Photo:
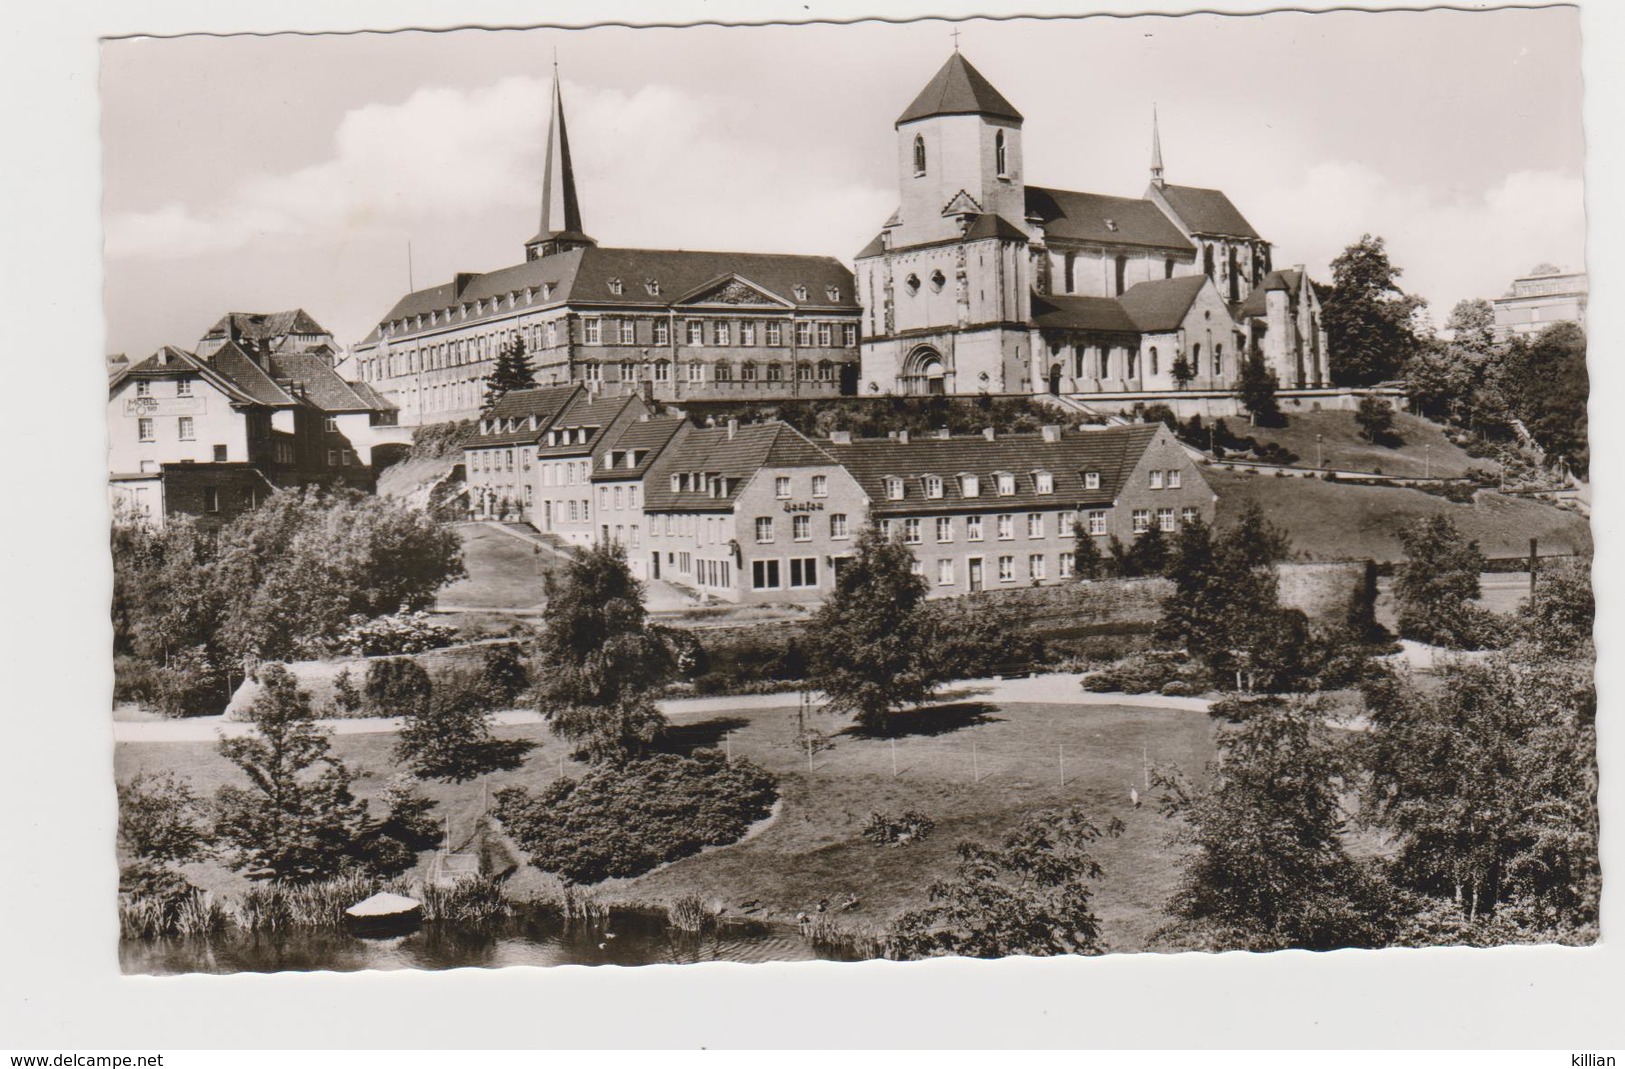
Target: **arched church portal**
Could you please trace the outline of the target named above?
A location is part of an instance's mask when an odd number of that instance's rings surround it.
[[[903,393],[941,395],[947,392],[947,369],[941,354],[931,346],[921,346],[910,353],[903,367]]]

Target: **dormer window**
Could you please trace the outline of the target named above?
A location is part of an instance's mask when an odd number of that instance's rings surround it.
[[[979,497],[980,487],[980,481],[977,475],[967,473],[959,476],[961,497],[974,498]]]
[[[645,288],[647,293],[652,296],[658,296],[660,293],[660,283],[654,279],[649,279],[645,281]]]
[[[1118,225],[1115,219],[1111,218],[1106,218],[1104,222],[1106,229],[1111,232],[1116,232],[1118,229]]]
[[[1015,476],[1011,473],[996,473],[998,495],[1003,496],[1013,496],[1016,491],[1016,483]]]
[[[554,291],[554,283],[550,282],[544,282],[542,289],[542,295],[544,300],[551,299]]]
[[[833,303],[840,301],[840,291],[838,287],[831,285],[826,288],[826,295],[828,300]]]
[[[1052,474],[1046,471],[1037,471],[1032,474],[1036,492],[1041,495],[1054,494],[1054,482]]]
[[[808,288],[804,285],[798,283],[793,290],[796,301],[804,301],[808,299]]]
[[[557,438],[557,432],[550,430],[547,435],[547,445],[551,447],[558,445]]]
[[[903,500],[905,495],[904,481],[900,477],[888,476],[884,480],[884,487],[885,495],[888,500]]]
[[[926,174],[926,158],[925,143],[922,135],[917,135],[914,140],[913,149],[914,174],[918,177]]]
[[[1100,474],[1098,471],[1086,471],[1084,474],[1084,485],[1086,490],[1099,490],[1101,485]]]
[[[671,491],[674,493],[681,492],[682,488],[683,476],[679,473],[673,473],[670,478]]]
[[[621,295],[623,292],[623,284],[621,278],[611,278],[608,283],[608,287],[611,293],[615,295]]]
[[[943,478],[933,475],[928,475],[923,478],[927,498],[939,499],[944,496]]]

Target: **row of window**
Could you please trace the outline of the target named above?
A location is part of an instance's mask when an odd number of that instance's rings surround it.
[[[1098,351],[1096,368],[1087,367],[1087,355],[1084,348],[1080,347],[1074,353],[1074,375],[1080,379],[1091,375],[1101,379],[1111,378],[1113,347],[1104,345]],[[1124,346],[1119,364],[1123,378],[1132,379],[1137,378],[1139,374],[1137,349]],[[1214,343],[1211,355],[1211,374],[1220,378],[1224,373],[1224,348],[1222,344]],[[1202,345],[1196,342],[1192,347],[1189,366],[1193,374],[1201,374]],[[1148,349],[1149,375],[1158,376],[1161,370],[1160,356],[1157,347],[1153,346]]]
[[[599,506],[601,511],[636,509],[640,509],[640,488],[636,483],[623,486],[619,485],[612,487],[600,486],[598,490]]]
[[[938,558],[936,562],[936,581],[938,586],[954,586],[958,584],[956,558]],[[1001,555],[995,560],[996,582],[1011,583],[1017,580],[1015,555]],[[1048,578],[1047,557],[1041,553],[1033,553],[1027,557],[1026,578],[1033,581],[1043,581]],[[1075,567],[1075,555],[1071,552],[1063,552],[1058,555],[1057,578],[1068,579],[1073,576]],[[968,578],[974,585],[985,580],[973,569],[981,564],[977,558],[974,562],[967,562],[967,568],[972,570]],[[913,573],[920,575],[926,575],[926,562],[916,559],[912,566]]]
[[[791,535],[794,542],[810,541],[812,537],[812,517],[807,514],[796,514],[791,517]],[[775,522],[773,517],[756,517],[754,523],[755,540],[757,544],[772,544],[775,540]],[[833,539],[846,539],[850,537],[850,528],[847,513],[833,513],[828,516],[828,536]]]
[[[785,335],[783,323],[774,321],[759,324],[753,321],[687,319],[683,323],[684,341],[690,347],[719,346],[754,346],[783,347]],[[857,326],[853,323],[814,322],[803,320],[794,323],[795,344],[800,347],[835,348],[837,336],[842,346],[849,348],[857,346]],[[637,321],[630,319],[616,321],[585,317],[582,321],[584,345],[639,345]],[[652,321],[651,340],[654,345],[670,345],[670,321],[661,319]],[[548,323],[548,346],[556,344],[553,324]]]
[[[752,561],[752,590],[796,589],[817,588],[819,581],[819,563],[816,557],[791,558],[786,561],[775,559],[758,559]]]
[[[672,382],[673,362],[662,359],[643,364],[624,360],[617,365],[619,382],[650,381],[660,383]],[[692,359],[683,367],[688,383],[706,382],[708,368],[712,382],[735,382],[735,368],[727,361],[710,363]],[[738,382],[786,382],[786,365],[770,362],[760,364],[747,360],[738,366]],[[794,374],[797,382],[835,382],[837,364],[825,360],[815,363],[799,362],[794,365]],[[598,383],[605,382],[605,365],[595,361],[585,360],[580,365],[583,382]]]
[[[193,379],[177,379],[174,384],[174,397],[186,398],[194,396],[193,389]],[[151,391],[152,385],[152,380],[140,379],[135,383],[135,396],[144,398],[153,396]]]

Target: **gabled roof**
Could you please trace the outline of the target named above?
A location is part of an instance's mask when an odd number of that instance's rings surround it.
[[[1102,297],[1042,295],[1034,294],[1032,298],[1032,322],[1040,328],[1082,330],[1125,333],[1139,333],[1139,327],[1117,299]]]
[[[271,374],[279,381],[287,380],[303,384],[302,399],[324,412],[351,412],[377,410],[379,406],[362,397],[354,387],[335,372],[326,357],[318,353],[282,352],[272,352],[267,358]]]
[[[938,115],[976,114],[1005,119],[1018,123],[1023,121],[1022,115],[956,50],[895,122],[897,126]]]
[[[456,325],[509,316],[508,296],[517,293],[514,308],[592,305],[669,308],[676,299],[733,274],[794,308],[857,312],[852,272],[831,256],[586,247],[562,252],[482,274],[460,275],[451,282],[412,292],[399,299],[379,324],[425,317],[424,329],[444,329],[445,318],[431,328],[429,315],[456,309]],[[380,333],[376,328],[362,344],[374,343]],[[471,306],[467,320],[460,315],[463,304]],[[527,290],[532,294],[532,304],[524,303]],[[611,285],[619,280],[619,294]],[[648,292],[651,281],[658,292]]]
[[[519,426],[512,431],[494,429],[485,433],[476,433],[465,443],[465,448],[482,448],[533,443],[578,393],[585,392],[581,385],[543,387],[510,391],[499,398],[489,411],[482,414],[481,419],[502,420],[512,418],[519,421]],[[529,418],[534,415],[537,419],[536,430],[530,429]]]
[[[1284,269],[1269,272],[1260,284],[1254,287],[1247,297],[1240,305],[1236,313],[1238,318],[1260,317],[1267,314],[1267,292],[1271,290],[1286,290],[1294,300],[1302,284],[1302,273],[1293,269]]]
[[[369,409],[379,411],[398,411],[399,406],[364,381],[347,381],[347,385],[361,398],[367,403]]]
[[[128,379],[160,379],[179,375],[194,374],[223,394],[234,404],[262,404],[270,406],[291,406],[297,403],[261,373],[259,378],[250,381],[272,400],[263,400],[230,376],[191,353],[174,346],[165,345],[149,357],[116,373],[109,381],[110,392],[119,389]]]
[[[259,364],[234,342],[228,341],[207,358],[208,367],[230,380],[257,403],[277,407],[296,406],[299,400],[284,389]]]
[[[1162,188],[1163,195],[1184,224],[1192,233],[1258,239],[1259,235],[1222,191],[1168,184]]]
[[[828,450],[850,472],[870,498],[872,514],[941,513],[948,509],[994,513],[1030,509],[1057,509],[1110,504],[1161,427],[1153,423],[1063,432],[1057,442],[1046,442],[1041,435],[1007,435],[990,441],[980,436],[913,440],[904,444],[891,439],[859,439],[847,444],[828,444]],[[980,493],[974,498],[963,497],[959,481],[948,474],[971,473],[979,475]],[[921,480],[927,474],[944,476],[943,498],[926,498]],[[1016,494],[999,496],[994,476],[998,471],[1016,474]],[[889,475],[904,479],[904,500],[887,499],[884,482]],[[1054,493],[1038,494],[1032,472],[1050,472],[1054,482]],[[1100,473],[1100,488],[1085,489],[1084,472]]]
[[[207,339],[233,337],[254,341],[269,340],[289,334],[309,334],[326,335],[330,333],[302,309],[296,309],[274,313],[228,313],[215,323],[203,337]]]
[[[836,465],[836,459],[786,424],[775,422],[738,426],[731,437],[727,427],[696,428],[687,424],[649,469],[644,495],[646,511],[711,511],[728,509],[746,483],[764,467],[780,468]],[[672,491],[671,474],[697,472],[720,476],[725,482],[725,492],[717,497],[703,490]]]
[[[612,423],[631,405],[647,411],[643,401],[635,395],[602,396],[583,391],[574,396],[570,402],[552,421],[547,429],[566,428],[595,428],[599,433],[594,433],[587,442],[538,446],[537,456],[561,456],[599,453],[607,444],[606,435]]]
[[[613,469],[594,468],[593,481],[618,481],[642,478],[687,422],[681,416],[652,416],[629,424],[607,447],[607,453],[630,451],[643,454],[638,464],[631,468],[619,466]]]
[[[1196,298],[1209,283],[1205,274],[1184,276],[1141,282],[1128,289],[1118,300],[1140,331],[1148,333],[1173,331],[1179,329]]]
[[[1030,216],[1036,216],[1044,223],[1046,239],[1104,244],[1145,246],[1191,252],[1194,247],[1157,205],[1148,200],[1030,186],[1026,186],[1026,210]]]

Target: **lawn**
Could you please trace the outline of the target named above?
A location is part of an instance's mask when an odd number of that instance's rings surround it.
[[[464,563],[469,576],[442,588],[437,599],[438,605],[485,609],[528,609],[538,607],[544,600],[543,577],[547,570],[560,566],[557,555],[511,535],[482,524],[461,524],[456,528],[463,542]]]
[[[1361,437],[1353,412],[1328,410],[1298,412],[1287,409],[1287,425],[1279,428],[1248,427],[1244,418],[1227,420],[1227,424],[1237,435],[1254,437],[1262,442],[1274,442],[1298,455],[1297,466],[1314,467],[1317,463],[1317,434],[1321,436],[1320,455],[1324,467],[1405,477],[1461,477],[1473,466],[1496,472],[1500,467],[1493,459],[1473,458],[1447,438],[1440,426],[1425,419],[1397,411],[1393,420],[1398,444],[1392,447],[1373,444]]]
[[[1480,493],[1475,504],[1464,505],[1408,488],[1363,486],[1347,483],[1205,469],[1203,473],[1218,496],[1217,523],[1233,523],[1246,503],[1257,502],[1271,521],[1288,531],[1294,551],[1305,560],[1357,559],[1399,560],[1405,555],[1397,533],[1408,524],[1436,513],[1450,516],[1464,535],[1479,542],[1481,551],[1490,558],[1527,554],[1529,537],[1538,537],[1542,554],[1590,552],[1591,538],[1587,521],[1578,514],[1537,501],[1489,492]]]
[[[860,904],[835,918],[856,928],[881,925],[899,910],[924,903],[930,882],[953,872],[958,841],[994,841],[1030,811],[1061,805],[1080,804],[1103,826],[1115,816],[1127,825],[1121,837],[1100,842],[1097,855],[1105,870],[1096,902],[1106,938],[1115,950],[1138,950],[1166,919],[1162,909],[1175,886],[1182,854],[1167,842],[1170,827],[1144,789],[1144,761],[1176,763],[1195,773],[1213,756],[1213,724],[1201,713],[1111,706],[1013,704],[995,709],[969,694],[908,718],[897,741],[846,734],[845,723],[815,713],[812,726],[830,736],[833,746],[815,753],[810,771],[806,751],[798,742],[795,707],[718,714],[682,724],[669,741],[676,748],[722,744],[737,758],[748,757],[780,775],[781,803],[777,818],[743,843],[687,858],[641,877],[599,885],[607,901],[660,902],[689,892],[720,901],[733,913],[755,900],[760,918],[786,920],[855,894]],[[205,793],[240,776],[208,743],[132,744],[119,744],[114,762],[121,781],[143,769],[174,768]],[[392,735],[336,737],[333,750],[359,772],[357,794],[374,798],[394,772]],[[907,847],[876,847],[860,837],[861,824],[874,809],[894,815],[912,808],[937,822],[932,838]],[[499,730],[503,737],[525,737],[541,744],[520,771],[491,777],[490,788],[516,783],[538,786],[556,777],[564,750],[540,725]],[[467,838],[483,805],[480,782],[458,785],[424,784],[425,792],[451,817],[453,842]],[[237,890],[244,882],[217,864],[191,867],[192,878],[219,891]],[[1129,785],[1141,786],[1143,807],[1130,806]]]

